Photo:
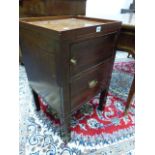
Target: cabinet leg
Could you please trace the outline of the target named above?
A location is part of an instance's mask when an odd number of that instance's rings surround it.
[[[68,118],[62,118],[60,119],[61,123],[61,128],[60,133],[62,138],[65,143],[68,143],[70,141],[71,137],[70,124],[70,119],[71,121],[70,117]]]
[[[103,90],[102,90],[100,94],[99,103],[98,110],[102,110],[101,111],[103,110],[103,112],[106,104],[106,102],[108,91],[109,90],[105,89]]]
[[[34,99],[36,107],[36,111],[39,111],[40,110],[40,106],[39,102],[38,95],[33,89],[32,92]]]

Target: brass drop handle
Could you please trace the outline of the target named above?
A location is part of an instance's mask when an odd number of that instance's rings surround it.
[[[74,65],[78,64],[77,63],[77,60],[73,58],[69,61]]]
[[[97,85],[98,81],[97,80],[93,80],[88,83],[89,87],[89,88],[93,88]]]

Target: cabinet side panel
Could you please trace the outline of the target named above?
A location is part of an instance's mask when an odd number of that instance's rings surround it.
[[[58,110],[60,109],[60,85],[57,79],[56,62],[56,51],[55,46],[50,45],[56,43],[48,38],[48,42],[46,42],[47,38],[40,33],[35,32],[27,30],[21,28],[20,31],[20,44],[22,52],[23,59],[27,74],[30,85],[34,91],[36,91],[53,109]]]

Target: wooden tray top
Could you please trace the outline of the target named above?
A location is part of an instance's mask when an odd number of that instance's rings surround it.
[[[46,28],[58,31],[64,31],[80,28],[93,26],[103,24],[105,23],[101,21],[97,21],[88,19],[70,18],[65,18],[67,19],[50,19],[46,20],[45,18],[45,20],[29,21],[27,23]]]

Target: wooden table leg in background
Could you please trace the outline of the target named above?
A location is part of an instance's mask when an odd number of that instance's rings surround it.
[[[127,100],[127,103],[125,109],[125,114],[127,114],[128,110],[129,109],[132,102],[132,99],[135,93],[135,75],[134,78],[132,82],[131,86]]]

